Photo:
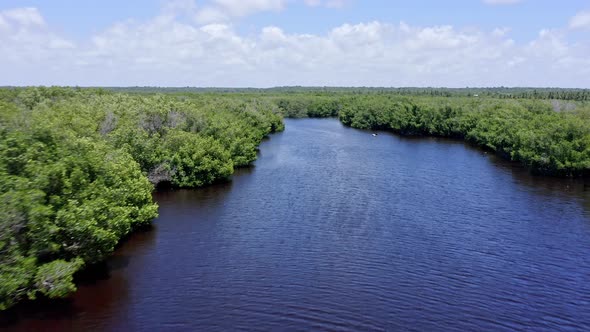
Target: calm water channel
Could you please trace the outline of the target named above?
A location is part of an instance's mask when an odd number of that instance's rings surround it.
[[[429,138],[410,139],[384,133],[374,138],[371,133],[343,127],[337,120],[286,120],[286,131],[264,142],[255,168],[239,171],[232,182],[199,190],[162,192],[154,195],[160,206],[160,215],[151,231],[136,234],[120,248],[108,263],[109,271],[98,280],[84,283],[72,300],[39,305],[19,311],[9,330],[100,331],[224,331],[239,330],[440,331],[525,330],[544,331],[571,330],[590,331],[590,183],[579,180],[563,180],[533,177],[513,163],[509,163],[459,142]]]

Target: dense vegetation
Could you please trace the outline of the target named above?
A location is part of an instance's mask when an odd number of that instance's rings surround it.
[[[527,100],[516,101],[512,100],[477,99],[407,98],[369,97],[355,99],[345,104],[339,114],[340,120],[345,124],[356,128],[389,130],[404,135],[423,135],[461,138],[496,152],[510,160],[521,162],[535,174],[570,177],[588,175],[590,170],[590,112],[582,110],[575,112],[555,112],[550,103]]]
[[[205,88],[185,87],[175,88],[153,87],[111,87],[103,89],[117,92],[134,93],[162,93],[171,94],[220,93],[268,95],[270,94],[281,95],[296,94],[300,95],[305,94],[331,93],[348,94],[380,94],[410,96],[451,97],[489,97],[505,99],[541,99],[546,100],[550,99],[580,101],[590,101],[590,89],[537,88],[512,88],[506,87],[484,88],[414,88],[410,87],[402,88],[368,87],[305,87],[297,86],[262,89],[250,88]]]
[[[25,298],[34,298],[39,294],[49,297],[63,297],[75,290],[73,276],[82,266],[102,261],[113,251],[120,239],[137,227],[148,224],[157,214],[157,207],[152,200],[151,193],[155,184],[166,182],[178,187],[198,187],[227,179],[236,167],[248,165],[256,158],[256,149],[262,138],[273,131],[282,130],[282,120],[273,111],[274,105],[256,100],[231,100],[206,97],[190,99],[159,95],[145,96],[108,93],[104,91],[54,88],[32,88],[0,91],[0,239],[0,311]]]
[[[131,87],[119,88],[114,87],[106,89],[119,92],[151,93],[234,93],[291,95],[296,94],[300,96],[304,94],[311,95],[336,93],[341,94],[380,94],[410,96],[453,97],[489,97],[501,99],[529,99],[575,101],[590,101],[590,89],[543,88],[523,87],[462,88],[426,88],[412,87],[396,88],[374,87],[277,87],[265,89],[245,88],[196,88],[192,87],[176,88],[142,87]]]
[[[534,174],[567,177],[586,176],[590,174],[590,108],[583,102],[574,103],[555,100],[488,98],[477,97],[411,96],[401,96],[395,94],[328,94],[295,96],[289,95],[274,98],[284,116],[292,117],[325,117],[337,115],[343,124],[360,129],[387,130],[403,135],[448,137],[461,139],[494,151],[508,159],[520,162],[530,169]]]
[[[235,167],[246,166],[256,159],[257,146],[267,134],[284,129],[281,117],[338,117],[346,125],[361,129],[389,130],[404,135],[424,135],[459,138],[494,151],[509,159],[520,162],[537,174],[571,177],[588,175],[590,171],[590,109],[587,103],[589,90],[543,89],[466,89],[280,88],[264,90],[250,89],[189,89],[131,88],[124,89],[64,88],[0,88],[0,254],[0,311],[23,299],[39,296],[62,297],[75,290],[73,275],[84,266],[102,261],[113,251],[120,239],[138,227],[148,224],[158,213],[150,195],[155,186],[163,183],[177,187],[198,187],[229,179]]]

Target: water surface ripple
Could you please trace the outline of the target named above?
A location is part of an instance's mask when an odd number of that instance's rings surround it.
[[[581,180],[563,180],[533,177],[513,163],[509,163],[459,142],[437,139],[407,139],[384,133],[374,138],[367,132],[342,127],[337,120],[307,120],[286,120],[286,131],[264,142],[255,168],[240,171],[230,183],[192,191],[174,191],[155,194],[161,210],[153,231],[133,236],[109,263],[109,276],[83,287],[62,309],[27,312],[11,329],[95,330],[214,331],[246,330],[427,331],[558,331],[590,331],[590,188]]]

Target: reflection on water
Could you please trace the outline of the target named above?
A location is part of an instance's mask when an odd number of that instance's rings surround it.
[[[71,300],[33,303],[14,312],[8,330],[118,330],[447,330],[548,330],[590,330],[590,190],[588,181],[531,176],[521,167],[458,141],[428,138],[403,138],[384,133],[374,137],[368,132],[342,127],[336,120],[307,120],[287,120],[287,130],[263,143],[256,167],[239,170],[232,181],[199,190],[180,190],[155,193],[161,211],[153,230],[136,234],[126,241],[102,270],[91,271],[94,278],[85,280]]]

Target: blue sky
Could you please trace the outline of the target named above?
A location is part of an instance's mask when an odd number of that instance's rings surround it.
[[[590,87],[590,2],[579,0],[562,1],[540,0],[457,0],[453,1],[417,0],[412,1],[384,0],[131,0],[122,1],[24,0],[3,0],[0,4],[0,70],[4,73],[0,78],[0,85],[88,85],[253,86],[260,87],[280,85],[421,86],[545,86]]]
[[[513,39],[524,40],[534,38],[541,29],[562,26],[581,9],[590,9],[590,2],[583,0],[568,0],[564,1],[546,0],[535,0],[523,1],[516,5],[490,5],[478,0],[454,0],[450,1],[432,0],[374,0],[364,1],[351,1],[337,10],[322,7],[318,8],[307,6],[302,2],[293,2],[284,10],[258,13],[240,20],[237,24],[246,31],[250,28],[259,28],[270,25],[281,26],[286,32],[303,33],[325,33],[335,26],[345,23],[355,23],[372,21],[395,22],[403,21],[413,25],[451,25],[468,27],[473,26],[488,29],[492,29],[500,26],[511,27]],[[144,20],[156,16],[167,5],[165,0],[103,0],[99,1],[57,0],[37,0],[33,1],[13,0],[3,0],[0,9],[6,9],[22,7],[37,7],[48,23],[73,38],[83,38],[107,28],[114,23],[131,18]],[[205,1],[196,1],[197,5]]]

